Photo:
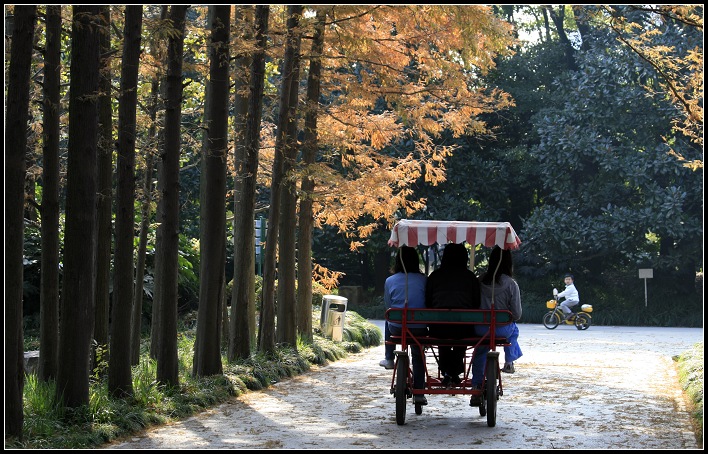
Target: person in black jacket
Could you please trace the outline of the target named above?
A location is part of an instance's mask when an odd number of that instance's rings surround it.
[[[431,308],[464,309],[480,309],[480,287],[478,279],[474,273],[468,269],[468,254],[464,244],[448,243],[444,249],[440,268],[432,272],[428,278],[426,289],[426,307]],[[446,346],[438,346],[438,365],[443,378],[442,384],[446,386],[459,385],[461,381],[459,374],[464,373],[464,358],[466,350],[465,346],[454,347]],[[455,339],[475,336],[468,326],[461,325],[431,324],[429,328],[430,334],[435,337]]]

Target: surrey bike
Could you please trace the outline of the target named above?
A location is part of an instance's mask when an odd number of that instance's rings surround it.
[[[395,397],[395,411],[397,425],[405,424],[407,400],[418,394],[424,394],[429,397],[441,394],[470,395],[470,406],[478,408],[480,416],[486,416],[488,427],[496,426],[497,401],[503,395],[502,376],[500,372],[498,347],[510,345],[506,338],[495,335],[495,328],[513,323],[511,312],[507,310],[489,309],[408,309],[407,304],[402,308],[389,308],[386,313],[386,320],[401,324],[401,336],[390,336],[389,342],[401,347],[395,351],[395,364],[389,392]],[[497,245],[503,249],[517,249],[521,243],[509,222],[473,222],[457,221],[401,220],[394,226],[388,244],[395,247],[404,246],[430,246],[436,243],[443,245],[451,242],[460,243],[466,242],[472,245],[481,244],[488,247]],[[444,382],[438,367],[429,367],[427,359],[438,365],[438,350],[439,346],[466,346],[465,371],[461,380],[452,386]],[[470,337],[462,339],[447,339],[430,336],[416,336],[408,329],[408,324],[425,324],[429,326],[437,323],[448,324],[460,324],[469,326]],[[414,389],[411,362],[412,345],[417,345],[425,358],[425,383],[423,389]],[[482,387],[472,386],[472,358],[477,347],[489,349],[486,360]],[[475,334],[475,324],[489,327],[485,335],[479,336]],[[415,414],[422,415],[422,404],[414,403]]]
[[[565,315],[560,306],[558,300],[558,292],[555,287],[553,290],[554,299],[546,301],[546,307],[551,310],[543,316],[543,324],[548,329],[555,329],[558,325],[562,323],[575,326],[578,330],[586,330],[591,325],[592,319],[590,314],[592,311],[592,305],[586,304],[582,304],[580,307],[581,311],[576,313],[574,310],[569,318],[565,319]]]

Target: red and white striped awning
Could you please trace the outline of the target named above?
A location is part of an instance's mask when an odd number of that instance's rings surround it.
[[[490,248],[497,245],[503,249],[517,249],[521,242],[510,223],[506,222],[449,221],[421,220],[404,220],[399,221],[392,230],[388,245],[395,247],[404,245],[411,246],[423,245],[427,246],[437,243],[443,245],[451,242],[460,243],[465,241],[472,245],[481,244]]]

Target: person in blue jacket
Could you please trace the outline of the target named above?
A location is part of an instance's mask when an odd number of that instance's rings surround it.
[[[427,277],[420,271],[419,257],[415,248],[408,246],[401,246],[398,250],[394,267],[393,274],[386,279],[384,287],[384,300],[386,308],[402,308],[406,306],[412,309],[425,308],[425,292]],[[413,389],[423,389],[425,385],[425,366],[424,353],[415,343],[411,343],[412,364],[413,372]],[[412,335],[419,336],[427,335],[428,331],[427,324],[406,324]],[[398,336],[402,334],[402,327],[400,323],[386,321],[388,329],[391,335]],[[416,394],[412,396],[414,404],[427,405],[426,395]],[[393,360],[394,345],[386,345],[386,359],[379,364],[383,365],[386,360]]]

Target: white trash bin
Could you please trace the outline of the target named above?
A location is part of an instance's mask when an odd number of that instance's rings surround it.
[[[322,304],[320,324],[320,328],[324,336],[336,341],[342,341],[348,299],[337,295],[324,295]]]

